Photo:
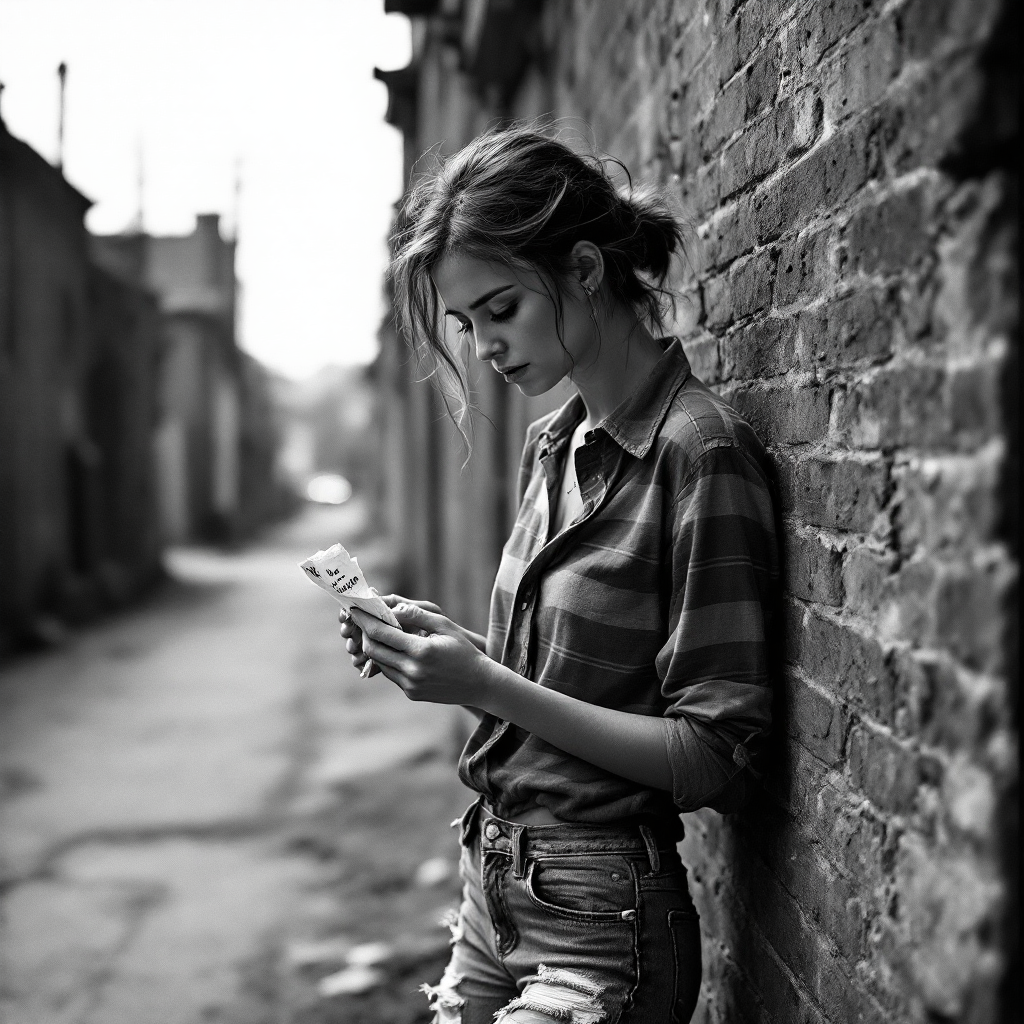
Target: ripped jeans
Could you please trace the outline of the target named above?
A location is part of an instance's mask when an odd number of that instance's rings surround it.
[[[656,838],[648,828],[578,824],[520,825],[497,818],[476,802],[461,819],[463,900],[453,931],[453,955],[438,986],[422,986],[432,1001],[435,1024],[549,1024],[687,1024],[696,1005],[701,975],[700,927],[674,841]]]

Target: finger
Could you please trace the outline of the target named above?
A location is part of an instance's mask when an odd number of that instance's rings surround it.
[[[350,621],[346,621],[339,626],[339,631],[342,636],[348,638],[356,637],[357,638],[361,636],[361,632],[357,626]]]
[[[363,656],[362,646],[360,642],[352,638],[346,641],[346,651],[355,658]]]
[[[379,644],[385,645],[390,649],[408,654],[417,651],[420,647],[420,638],[411,636],[396,628],[358,609],[352,609],[352,616],[363,632],[363,649],[367,649],[366,638],[371,638]]]
[[[426,610],[425,608],[409,604],[401,604],[394,607],[395,616],[406,630],[415,629],[423,630],[429,633],[437,633],[449,631],[449,621],[443,614]]]
[[[364,637],[363,653],[370,658],[391,678],[392,671],[407,676],[415,674],[416,661],[407,655],[371,638]]]
[[[400,604],[405,604],[422,608],[439,614],[443,614],[441,607],[433,602],[421,600],[414,600],[395,594],[389,594],[382,598],[387,605],[392,608]]]

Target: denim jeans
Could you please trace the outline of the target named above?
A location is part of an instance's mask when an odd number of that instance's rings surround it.
[[[423,987],[432,1000],[435,1024],[547,1024],[687,1024],[696,1004],[701,974],[700,926],[674,842],[646,828],[579,824],[519,825],[496,817],[477,802],[461,818],[463,898],[457,921],[453,922],[453,952],[439,985]]]

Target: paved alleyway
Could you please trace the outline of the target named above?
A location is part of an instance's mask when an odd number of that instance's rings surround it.
[[[354,502],[337,509],[311,509],[264,542],[238,554],[175,550],[167,559],[173,577],[145,606],[79,632],[61,650],[23,658],[0,668],[0,1020],[5,1024],[165,1024],[422,1020],[416,985],[444,960],[445,941],[436,919],[455,899],[456,882],[439,858],[454,856],[448,822],[464,801],[450,758],[455,729],[452,711],[410,702],[381,677],[363,681],[348,665],[336,629],[336,608],[296,567],[302,557],[339,539],[355,552],[371,580],[387,588],[386,546],[365,537],[366,511]],[[316,982],[341,967],[353,945],[381,971],[406,971],[410,980],[371,996],[324,998]],[[415,884],[416,866],[433,857],[433,867]],[[360,943],[386,940],[375,956]]]

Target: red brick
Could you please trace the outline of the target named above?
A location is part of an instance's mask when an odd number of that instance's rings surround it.
[[[891,194],[879,202],[861,207],[846,225],[845,234],[850,258],[855,267],[868,274],[891,274],[904,272],[924,256],[931,246],[926,193],[923,185]]]
[[[919,547],[933,553],[976,549],[997,539],[1004,514],[1000,494],[1001,475],[1005,464],[1005,449],[1001,442],[994,442],[973,455],[954,455],[922,460],[916,459],[895,467],[893,475],[896,486],[896,534],[902,553],[910,555]]]
[[[817,141],[823,131],[824,113],[824,104],[817,85],[811,85],[800,90],[793,99],[793,107],[794,127],[788,155],[794,155],[804,152]]]
[[[857,448],[891,450],[904,447],[942,448],[949,443],[950,427],[947,405],[947,378],[944,367],[912,364],[883,369],[864,380],[853,382],[848,390],[838,395],[834,423],[836,441]]]
[[[827,788],[822,791],[820,811],[821,828],[817,832],[821,852],[850,876],[860,880],[862,892],[877,902],[880,894],[884,900],[884,890],[891,877],[895,861],[899,830],[891,826],[873,809],[865,805],[861,793]]]
[[[713,335],[704,333],[684,339],[684,348],[694,374],[704,383],[711,384],[717,383],[721,378],[721,361],[719,353],[719,339]]]
[[[793,115],[788,101],[784,101],[776,109],[747,128],[724,149],[722,156],[723,168],[721,178],[722,197],[726,199],[758,182],[777,169],[788,148],[793,131]]]
[[[814,532],[791,530],[787,535],[785,542],[785,582],[789,593],[802,600],[840,607],[844,603],[845,595],[843,579],[843,553]]]
[[[928,66],[920,75],[897,81],[880,106],[880,137],[885,163],[891,174],[901,174],[918,167],[934,167],[969,159],[971,136],[986,102],[984,77],[978,68],[976,55],[958,52],[946,61]],[[992,129],[996,132],[1006,131],[997,120]]]
[[[994,555],[985,564],[969,566],[961,565],[948,567],[940,574],[935,598],[936,644],[949,651],[969,668],[997,674],[1007,669],[1007,659],[1016,625],[1014,614],[1017,584],[1017,570],[1005,555]]]
[[[726,279],[721,277],[710,279],[705,290],[705,307],[709,327],[724,326],[734,321],[745,318],[769,306],[777,256],[774,250],[767,249],[735,262],[730,268]]]
[[[801,364],[806,368],[819,367],[830,370],[873,363],[887,359],[892,354],[894,343],[894,323],[897,313],[896,303],[890,294],[870,290],[841,295],[811,310],[800,312],[799,323]],[[784,254],[780,259],[780,276],[785,259]]]
[[[778,712],[792,738],[816,757],[830,767],[840,763],[844,755],[847,715],[843,705],[826,692],[804,681],[796,674],[790,671],[784,675],[784,703],[779,707]]]
[[[950,376],[950,430],[958,439],[959,445],[966,448],[981,444],[1003,433],[1008,419],[1002,398],[1002,387],[1007,370],[1006,359],[998,358],[969,366],[960,366],[953,369]],[[1020,396],[1014,395],[1011,401],[1015,404]]]
[[[827,432],[829,417],[830,389],[824,385],[799,388],[785,387],[763,387],[746,385],[737,388],[725,389],[723,393],[737,410],[752,425],[764,444],[812,443],[822,440]]]
[[[910,0],[900,7],[896,15],[904,54],[912,60],[932,59],[941,50],[962,46],[969,39],[985,40],[989,36],[1000,11],[1000,0]]]
[[[756,242],[753,232],[749,200],[743,197],[717,214],[709,221],[704,248],[708,269],[718,269],[754,248]]]
[[[745,118],[745,82],[742,76],[733,80],[716,99],[699,132],[701,157],[706,161],[716,154],[729,139],[743,126]]]
[[[783,308],[801,300],[805,303],[828,287],[833,277],[833,271],[830,262],[830,252],[833,242],[831,231],[827,229],[787,240],[780,248],[777,270],[773,291],[773,303],[776,308]]]
[[[895,722],[895,678],[890,662],[880,644],[874,639],[835,619],[810,611],[805,617],[803,629],[796,644],[791,643],[786,655],[806,676],[823,689],[836,694],[880,724],[891,727]]]
[[[822,789],[828,786],[830,770],[819,758],[800,745],[787,742],[776,747],[774,759],[764,781],[765,791],[797,820],[813,820]]]
[[[817,145],[802,158],[762,188],[777,193],[761,199],[758,208],[758,231],[766,237],[776,237],[783,232],[800,227],[811,217],[835,207],[852,197],[876,170],[871,142],[873,127],[866,122],[857,120]]]
[[[785,373],[793,367],[795,338],[792,321],[769,318],[757,320],[746,326],[724,335],[721,340],[722,372],[725,379],[749,380],[777,376]]]
[[[761,50],[746,70],[746,117],[750,119],[775,102],[779,89],[780,57],[778,44],[773,42]]]
[[[796,60],[792,65],[794,73],[799,69],[806,71],[811,70],[828,50],[843,39],[870,14],[872,8],[880,5],[881,0],[823,0],[808,7],[794,25],[790,35]]]
[[[875,616],[881,611],[886,584],[898,565],[898,556],[890,551],[881,551],[865,545],[858,545],[847,552],[843,568],[843,578],[847,607],[865,616]]]
[[[864,461],[848,459],[832,460],[815,456],[780,464],[781,491],[784,508],[796,515],[805,523],[830,529],[867,533],[871,532],[888,499],[890,487],[888,466],[881,460]]]
[[[922,780],[919,759],[909,748],[887,735],[869,727],[858,725],[853,728],[850,737],[850,762],[851,781],[876,807],[892,813],[907,814],[914,809],[917,791]]]
[[[795,0],[749,0],[740,9],[737,16],[738,22],[738,59],[745,62],[764,40],[771,40],[776,37],[785,12],[794,5]]]
[[[705,280],[703,288],[703,304],[706,325],[713,330],[728,324],[733,320],[731,284],[728,273],[710,277]]]
[[[824,105],[824,116],[829,123],[836,124],[853,115],[861,113],[883,96],[889,84],[898,72],[900,64],[900,54],[895,24],[890,18],[862,26],[846,43],[842,51],[829,61],[821,77],[821,94]]]
[[[764,1018],[773,1022],[782,1020],[790,1024],[831,1024],[788,969],[784,965],[772,947],[756,928],[751,928],[748,943],[744,949],[746,969],[754,976],[757,989],[766,1007],[771,1007],[771,1016]],[[724,1019],[723,1024],[733,1024],[750,1018],[734,1015]]]

